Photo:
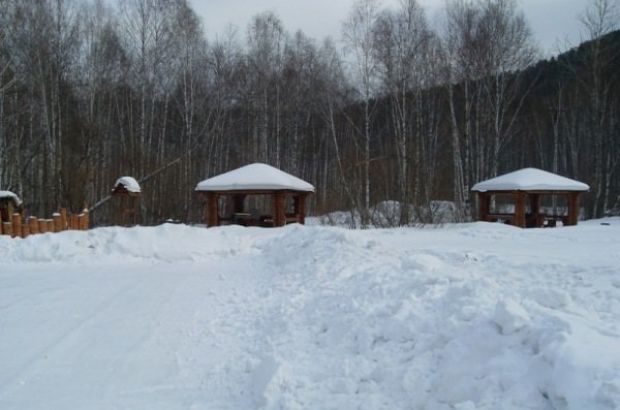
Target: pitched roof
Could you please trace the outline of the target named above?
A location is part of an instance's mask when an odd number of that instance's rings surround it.
[[[16,206],[19,206],[22,202],[18,195],[10,191],[4,190],[0,190],[0,199],[7,198],[8,198],[12,199]]]
[[[538,190],[555,191],[587,191],[591,188],[587,184],[542,170],[535,168],[526,168],[496,177],[476,184],[471,191],[487,192],[485,191],[512,191],[516,190],[525,191],[534,191]]]
[[[261,163],[254,163],[239,168],[216,176],[203,181],[198,184],[195,189],[197,191],[211,191],[276,190],[289,190],[309,192],[314,192],[314,187],[310,184],[296,177],[271,166]]]
[[[124,176],[120,178],[119,178],[114,185],[115,188],[119,186],[120,185],[124,187],[128,192],[135,193],[139,193],[141,192],[141,188],[139,184],[136,180],[135,178],[128,176]]]

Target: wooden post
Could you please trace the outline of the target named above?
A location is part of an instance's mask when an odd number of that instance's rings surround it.
[[[12,216],[12,237],[16,237],[21,236],[22,228],[21,229],[22,223],[21,218],[21,214],[17,213],[13,213]]]
[[[540,194],[530,194],[530,204],[532,216],[532,221],[534,222],[534,226],[539,227],[543,226],[542,225],[543,221],[539,216],[540,212]]]
[[[78,215],[78,225],[77,229],[79,230],[83,230],[84,220],[84,215],[85,214],[81,213],[79,214]]]
[[[306,194],[299,194],[295,196],[294,201],[295,214],[297,215],[298,222],[301,224],[305,224],[305,206]]]
[[[28,223],[31,235],[40,233],[39,232],[39,226],[37,217],[32,216],[28,218]]]
[[[518,191],[514,193],[515,203],[515,212],[514,225],[520,227],[525,228],[525,195],[522,191]]]
[[[274,226],[284,226],[286,222],[285,207],[285,194],[281,192],[277,192],[273,194],[274,217]]]
[[[490,199],[491,195],[489,193],[485,192],[479,192],[478,194],[479,206],[479,220],[482,221],[487,221],[488,217],[487,219],[490,209]]]
[[[83,212],[84,216],[83,225],[83,230],[88,230],[90,226],[90,219],[89,212],[87,208],[85,208]]]
[[[28,224],[24,224],[23,226],[22,224],[22,230],[21,237],[23,238],[27,238],[30,234],[30,228]]]
[[[46,219],[45,221],[47,225],[47,232],[51,232],[51,233],[55,232],[54,229],[54,223],[53,219]]]
[[[39,232],[42,233],[46,233],[47,231],[47,224],[45,219],[41,218],[38,219],[38,224]]]
[[[62,208],[60,209],[61,223],[61,230],[66,230],[68,227],[67,213],[67,209],[66,208]]]
[[[2,232],[3,235],[7,235],[12,236],[12,223],[10,222],[2,222],[3,227]]]
[[[579,211],[579,192],[573,192],[568,194],[567,193],[568,211],[567,225],[569,226],[573,225],[577,225],[578,221]]]
[[[78,215],[74,214],[71,214],[69,218],[70,222],[69,223],[69,229],[74,230],[75,230],[79,229],[78,220]]]
[[[210,192],[206,194],[207,204],[207,226],[210,227],[219,226],[219,213],[218,194]]]
[[[54,232],[60,232],[63,230],[62,225],[62,218],[60,213],[55,213],[53,214],[54,228]]]

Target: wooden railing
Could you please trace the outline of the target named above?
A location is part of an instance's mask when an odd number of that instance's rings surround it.
[[[0,234],[14,238],[25,238],[31,235],[59,232],[67,230],[89,230],[89,214],[87,209],[78,214],[74,214],[68,213],[64,207],[60,211],[53,214],[51,219],[39,218],[32,216],[26,218],[19,213],[12,214],[11,221],[5,221],[0,224]]]

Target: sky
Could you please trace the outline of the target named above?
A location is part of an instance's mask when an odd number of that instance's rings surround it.
[[[347,16],[353,0],[190,0],[196,12],[202,17],[204,26],[210,39],[223,33],[230,24],[236,26],[240,36],[245,36],[247,25],[253,15],[267,10],[275,12],[283,22],[287,31],[294,32],[300,29],[309,36],[319,40],[329,35],[338,42],[341,38],[341,23]],[[552,55],[576,45],[580,42],[580,24],[577,17],[586,9],[589,0],[517,0],[529,23],[534,36],[544,55]],[[419,0],[424,7],[431,22],[439,20],[441,9],[446,0]],[[385,7],[396,7],[400,0],[384,0],[380,3]]]

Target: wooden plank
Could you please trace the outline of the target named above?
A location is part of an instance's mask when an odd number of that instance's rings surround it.
[[[47,227],[46,226],[47,232],[53,233],[54,231],[54,223],[53,219],[47,219],[45,220]]]
[[[74,230],[75,230],[79,229],[78,220],[78,215],[74,214],[71,214],[69,217],[69,229]]]

